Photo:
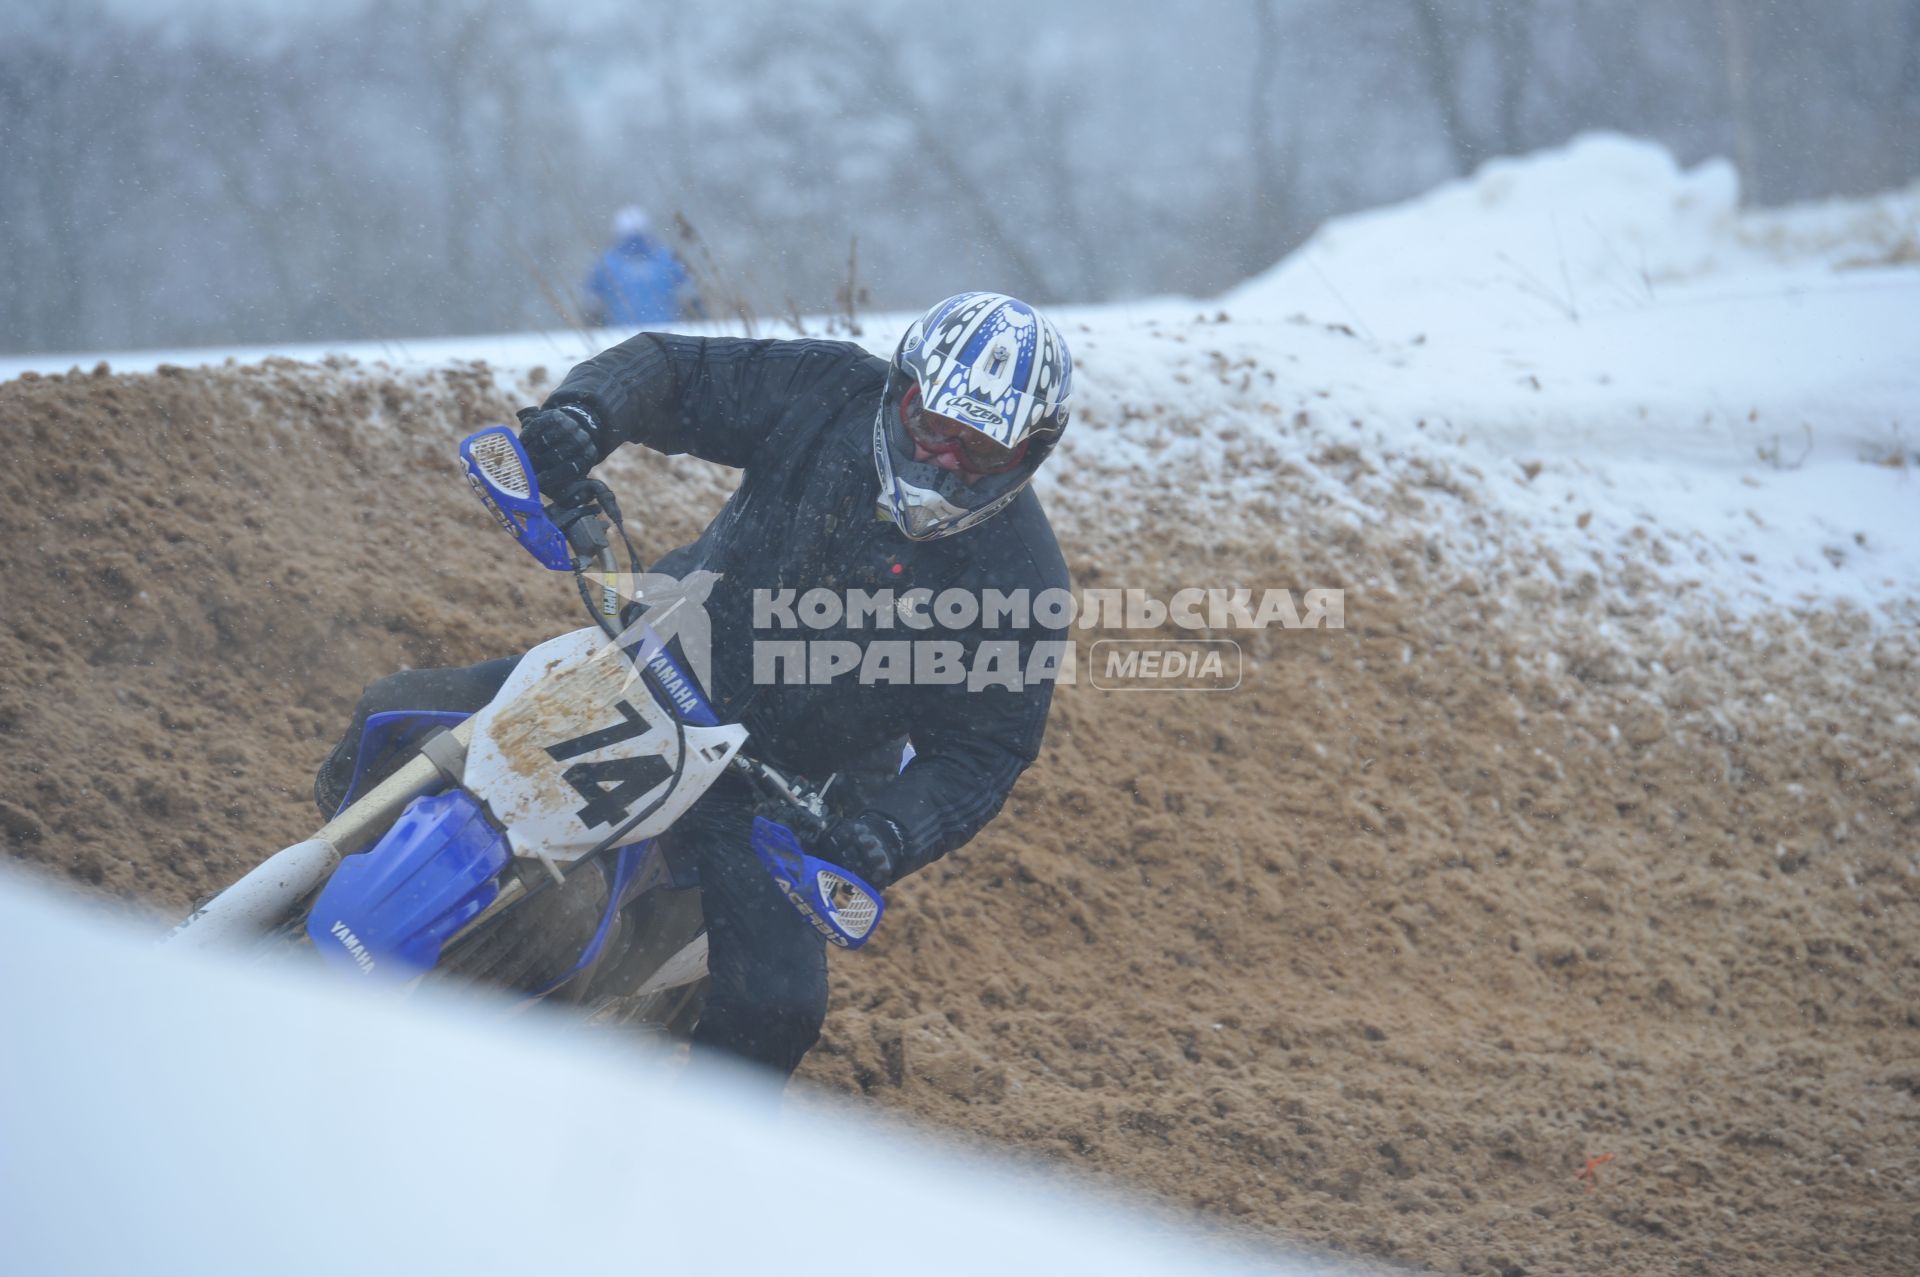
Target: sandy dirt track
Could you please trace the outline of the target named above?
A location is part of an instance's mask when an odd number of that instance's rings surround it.
[[[1053,508],[1078,584],[1346,586],[1346,629],[1258,636],[1245,687],[1227,696],[1149,696],[1063,688],[1044,757],[986,836],[897,890],[886,927],[866,955],[835,957],[834,1012],[803,1078],[1244,1227],[1418,1268],[1500,1274],[1914,1273],[1920,1257],[1920,665],[1913,636],[1876,634],[1858,613],[1656,626],[1662,599],[1488,588],[1419,546],[1316,523],[1276,472],[1268,506],[1206,528],[1179,519],[1116,544],[1063,488]],[[143,911],[175,910],[311,827],[310,777],[362,684],[391,669],[492,657],[574,624],[576,600],[495,532],[456,474],[453,442],[511,410],[481,367],[404,380],[368,368],[257,367],[31,378],[0,385],[0,456],[12,493],[0,507],[0,835],[8,859]],[[697,463],[634,455],[611,466],[651,554],[692,535],[725,490],[725,476]]]

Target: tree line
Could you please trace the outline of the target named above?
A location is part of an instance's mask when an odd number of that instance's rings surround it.
[[[1269,266],[1328,216],[1412,195],[1498,155],[1523,153],[1598,127],[1662,140],[1686,163],[1721,153],[1738,163],[1749,201],[1764,203],[1885,188],[1920,176],[1920,0],[1228,0],[1184,7],[1134,0],[980,0],[956,10],[865,0],[798,0],[776,7],[574,0],[361,0],[269,22],[244,9],[184,8],[159,17],[85,0],[13,17],[0,45],[0,349],[19,351],[365,338],[564,327],[579,322],[578,286],[618,205],[643,203],[693,267],[713,313],[761,316],[916,306],[963,287],[994,286],[1045,302],[1214,292]]]

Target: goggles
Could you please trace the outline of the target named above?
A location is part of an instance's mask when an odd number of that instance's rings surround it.
[[[1017,467],[1025,457],[1032,436],[1009,448],[977,429],[952,419],[925,411],[918,383],[909,385],[899,404],[899,413],[903,424],[913,442],[928,453],[956,458],[961,472],[977,477],[1001,474]]]

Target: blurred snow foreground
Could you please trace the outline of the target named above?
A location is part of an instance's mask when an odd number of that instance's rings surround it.
[[[15,877],[0,878],[0,969],[15,974],[0,992],[0,1227],[10,1273],[433,1273],[892,1271],[919,1273],[1067,1273],[1304,1272],[1275,1258],[1234,1251],[1022,1172],[959,1156],[839,1105],[778,1106],[760,1083],[692,1070],[539,1017],[502,1018],[499,1006],[423,996],[396,1003],[307,973],[156,951],[155,938]]]

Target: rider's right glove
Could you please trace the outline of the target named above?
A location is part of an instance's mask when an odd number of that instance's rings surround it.
[[[860,816],[839,821],[829,828],[814,854],[824,860],[850,870],[877,889],[883,890],[895,880],[904,848],[904,837],[892,820],[876,812],[870,811]]]
[[[556,408],[522,410],[520,438],[541,494],[551,499],[558,498],[604,457],[603,432],[597,420],[584,406],[567,404]]]

